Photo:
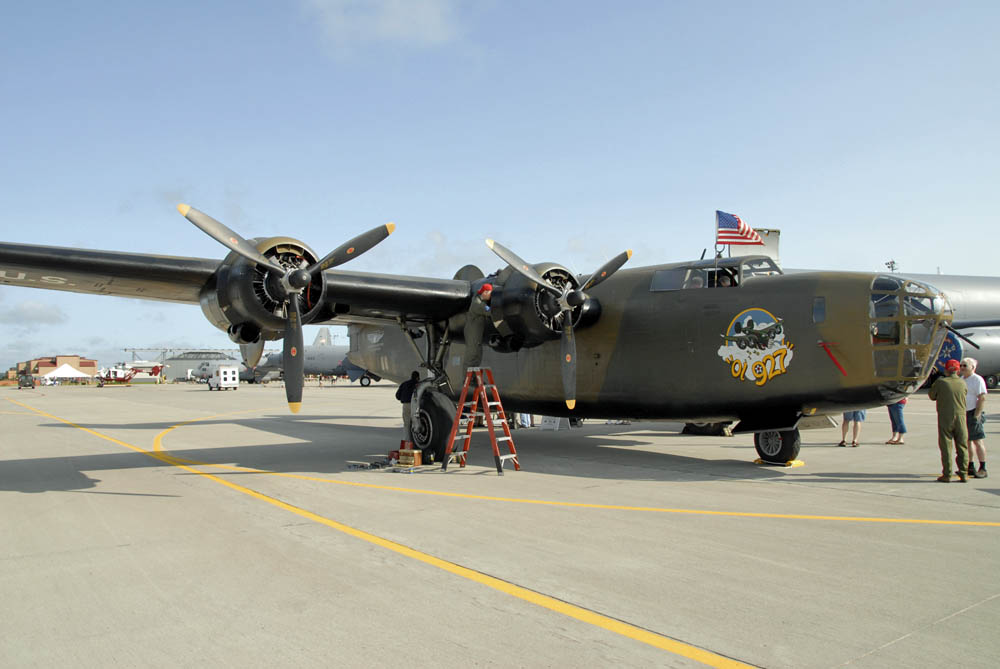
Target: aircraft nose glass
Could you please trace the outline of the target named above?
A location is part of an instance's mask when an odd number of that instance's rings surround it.
[[[873,364],[875,376],[885,380],[883,387],[890,393],[909,393],[929,372],[946,333],[940,323],[951,314],[950,305],[941,293],[929,285],[890,276],[878,276],[873,281],[869,307],[871,341],[873,348]]]

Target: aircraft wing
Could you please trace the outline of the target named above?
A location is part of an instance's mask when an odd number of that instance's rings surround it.
[[[402,317],[409,322],[440,321],[468,309],[472,294],[470,282],[462,280],[452,280],[333,270],[328,270],[324,273],[327,283],[327,299],[338,316],[333,322],[369,322]]]
[[[218,260],[116,252],[21,244],[0,242],[0,284],[23,286],[82,293],[190,303],[199,303],[199,291],[210,279],[220,264]]]
[[[217,271],[224,264],[223,260],[106,251],[0,242],[0,284],[143,299],[198,303],[203,289],[214,284]],[[471,296],[470,282],[466,281],[334,270],[323,272],[327,287],[325,300],[328,308],[315,323],[383,322],[401,317],[412,323],[443,320],[467,309]]]

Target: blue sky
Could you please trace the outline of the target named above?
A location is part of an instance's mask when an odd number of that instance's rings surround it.
[[[585,273],[626,247],[634,249],[632,267],[695,258],[713,241],[714,210],[733,211],[754,227],[781,229],[781,257],[785,266],[880,270],[891,257],[905,271],[996,275],[988,251],[1000,240],[997,196],[1000,179],[999,4],[995,2],[519,2],[444,0],[288,0],[284,2],[7,3],[0,46],[2,241],[223,258],[225,250],[178,215],[174,205],[184,201],[211,214],[248,237],[281,234],[300,238],[322,254],[361,231],[394,220],[397,233],[348,268],[447,277],[469,261],[491,271],[501,264],[482,242],[495,237],[530,261],[554,260]],[[231,346],[224,334],[209,326],[198,307],[0,287],[0,367],[37,355],[76,352],[112,363],[126,346]]]

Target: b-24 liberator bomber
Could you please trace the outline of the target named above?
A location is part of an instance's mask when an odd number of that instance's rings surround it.
[[[463,333],[467,310],[482,283],[493,284],[482,365],[492,367],[506,410],[557,416],[737,422],[735,432],[753,432],[756,451],[767,461],[789,461],[799,455],[799,424],[808,417],[891,403],[917,389],[929,373],[953,315],[946,296],[927,283],[884,274],[824,271],[786,274],[764,255],[621,269],[632,253],[622,252],[591,274],[581,276],[556,262],[529,263],[498,242],[487,243],[508,266],[491,276],[468,264],[450,279],[349,271],[334,269],[386,239],[395,227],[388,223],[356,236],[322,258],[301,241],[286,236],[246,240],[224,224],[187,205],[179,205],[180,213],[231,251],[222,260],[0,243],[0,283],[56,290],[199,304],[206,318],[240,345],[249,366],[258,363],[265,342],[281,339],[287,401],[292,412],[300,409],[303,385],[302,324],[349,324],[352,336],[351,361],[377,375],[401,382],[417,367],[425,370],[413,403],[415,446],[442,455],[456,412],[454,401],[465,379],[467,354]],[[726,273],[733,285],[723,288],[719,273]]]

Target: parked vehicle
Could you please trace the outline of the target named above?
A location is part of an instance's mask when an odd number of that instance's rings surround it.
[[[208,380],[208,384],[209,390],[217,390],[238,389],[239,385],[239,367],[235,365],[218,365]]]
[[[18,391],[22,388],[34,388],[35,384],[34,377],[29,374],[25,374],[18,377]]]

